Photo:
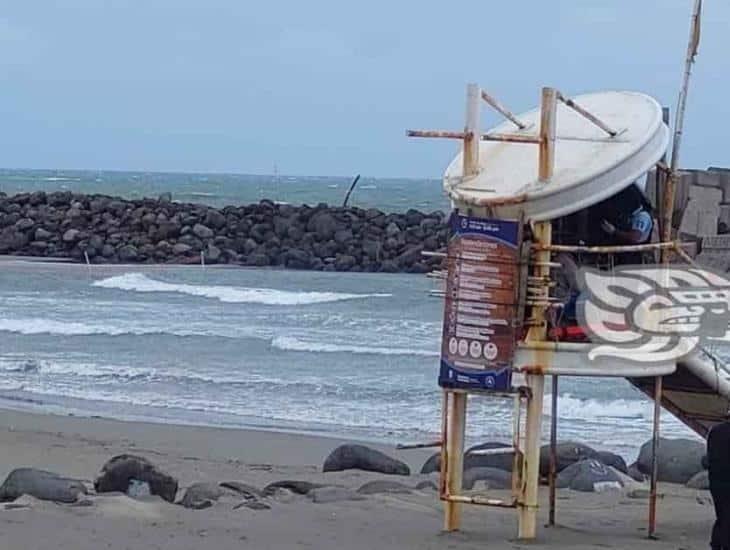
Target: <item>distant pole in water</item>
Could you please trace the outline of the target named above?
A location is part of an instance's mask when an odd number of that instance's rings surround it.
[[[201,267],[205,269],[205,265],[204,252],[202,249],[200,252],[200,257]]]
[[[352,182],[343,202],[343,208],[346,207],[351,194],[354,189],[360,178],[360,174],[358,174],[354,179]]]
[[[89,274],[91,273],[91,269],[90,260],[88,254],[86,250],[85,249],[83,253]]]

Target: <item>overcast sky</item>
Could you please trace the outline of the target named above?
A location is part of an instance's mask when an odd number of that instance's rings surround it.
[[[518,112],[535,106],[541,85],[554,85],[569,94],[608,88],[645,91],[673,108],[681,78],[692,0],[501,0],[421,1],[225,0],[3,0],[0,11],[0,167],[70,168],[271,173],[276,164],[280,173],[316,175],[439,176],[454,154],[454,144],[405,139],[405,128],[459,128],[463,123],[465,83],[475,80]],[[730,165],[730,1],[705,0],[703,37],[689,100],[683,166]],[[486,118],[485,128],[498,120]]]

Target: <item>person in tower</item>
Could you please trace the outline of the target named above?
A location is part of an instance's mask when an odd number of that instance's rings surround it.
[[[604,234],[603,244],[620,245],[638,245],[650,242],[654,225],[651,205],[637,185],[633,184],[601,204],[600,210],[602,217],[600,225],[601,229]],[[643,263],[644,254],[640,252],[629,252],[615,255],[618,264],[638,264]]]

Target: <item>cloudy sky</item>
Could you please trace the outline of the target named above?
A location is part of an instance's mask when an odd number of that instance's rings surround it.
[[[280,173],[318,175],[439,176],[453,154],[455,144],[405,139],[406,127],[458,128],[463,125],[464,84],[475,80],[520,112],[537,104],[540,85],[553,85],[570,94],[607,88],[645,91],[673,108],[680,82],[692,0],[509,0],[416,1],[234,0],[5,0],[0,11],[0,167],[73,168],[271,173],[276,164]],[[730,165],[730,99],[730,1],[706,0],[702,43],[689,99],[683,166]]]

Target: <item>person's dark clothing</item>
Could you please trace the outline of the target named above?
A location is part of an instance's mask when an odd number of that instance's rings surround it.
[[[730,422],[724,422],[712,428],[707,439],[707,461],[710,490],[715,508],[716,520],[712,530],[711,541],[711,549],[716,550],[730,550]]]

